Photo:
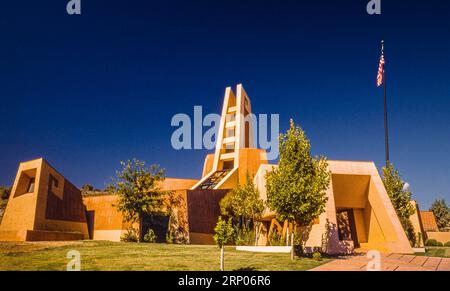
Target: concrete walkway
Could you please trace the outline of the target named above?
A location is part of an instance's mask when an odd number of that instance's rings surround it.
[[[380,263],[380,270],[383,271],[450,271],[450,258],[440,258],[410,255],[390,254],[381,254]],[[367,264],[374,260],[367,258],[365,254],[361,254],[360,255],[350,256],[340,258],[311,270],[314,271],[367,271]]]

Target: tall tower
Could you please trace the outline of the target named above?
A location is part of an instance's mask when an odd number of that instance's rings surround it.
[[[239,84],[235,94],[231,87],[226,88],[219,129],[217,137],[215,153],[207,156],[205,162],[203,173],[203,177],[192,189],[210,190],[211,189],[231,189],[241,183],[245,183],[247,174],[251,176],[255,175],[258,169],[261,164],[267,164],[267,159],[265,151],[255,148],[254,131],[255,121],[252,114],[250,100],[241,83]]]

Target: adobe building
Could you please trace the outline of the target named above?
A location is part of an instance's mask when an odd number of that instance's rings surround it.
[[[444,244],[450,241],[450,232],[441,232],[438,227],[434,214],[430,211],[420,211],[419,204],[415,201],[411,201],[414,206],[416,211],[410,218],[414,231],[418,240],[420,239],[420,246],[423,246],[425,241],[429,239],[433,239]]]
[[[0,241],[28,241],[51,240],[80,240],[89,238],[85,211],[80,190],[68,181],[43,159],[38,159],[32,161],[21,163],[18,170],[17,174],[0,227]]]
[[[169,228],[177,242],[196,244],[212,244],[214,227],[220,214],[219,201],[232,189],[238,185],[246,183],[247,173],[252,177],[261,194],[262,200],[266,198],[265,182],[264,175],[277,166],[268,164],[266,152],[255,147],[252,119],[247,117],[251,114],[251,102],[242,85],[238,85],[235,94],[231,88],[226,88],[215,152],[205,157],[202,178],[198,180],[168,178],[161,184],[161,188],[174,193],[169,204],[171,208],[170,217],[156,217],[150,216],[144,219],[142,227],[144,234],[147,228],[154,229],[159,239],[163,241]],[[21,164],[0,230],[0,240],[46,240],[90,238],[96,240],[109,240],[118,241],[123,233],[131,226],[123,221],[122,214],[113,206],[117,200],[117,195],[93,193],[84,197],[82,202],[80,192],[69,186],[66,192],[64,187],[71,184],[50,167],[43,159]],[[350,253],[358,249],[364,250],[375,249],[382,251],[408,254],[413,252],[387,194],[377,170],[373,162],[328,161],[331,179],[327,195],[328,199],[325,212],[307,229],[301,229],[308,234],[306,246],[312,249],[319,248],[328,253]],[[292,231],[292,225],[276,220],[276,214],[266,209],[258,233],[257,245],[266,246],[273,231],[283,236]],[[57,186],[49,174],[49,170],[58,180]],[[38,187],[30,188],[31,178]]]

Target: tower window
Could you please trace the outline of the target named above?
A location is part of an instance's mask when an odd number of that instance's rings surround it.
[[[30,178],[27,190],[27,193],[33,193],[35,188],[35,178]]]
[[[233,128],[229,129],[227,129],[226,137],[234,137],[235,135],[235,129]]]

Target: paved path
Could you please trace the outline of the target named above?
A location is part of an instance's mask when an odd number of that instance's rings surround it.
[[[450,258],[440,258],[410,255],[388,254],[381,254],[381,271],[450,271]],[[367,271],[367,264],[372,260],[367,258],[365,254],[361,254],[359,255],[351,256],[339,258],[331,262],[318,267],[311,271]]]

